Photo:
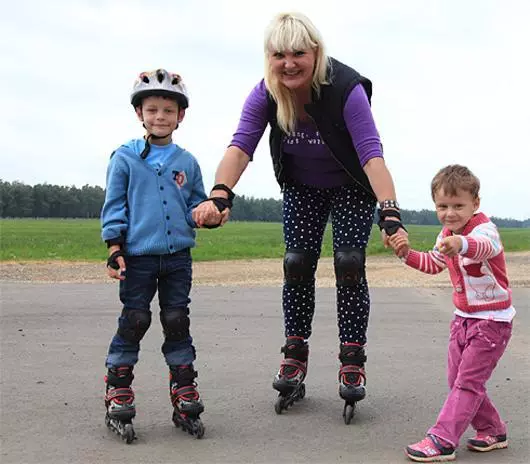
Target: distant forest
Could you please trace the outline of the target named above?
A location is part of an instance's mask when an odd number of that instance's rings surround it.
[[[19,182],[5,182],[0,179],[0,217],[5,218],[99,218],[105,192],[102,187],[85,185],[81,188],[46,184],[39,184],[32,186]],[[282,201],[274,199],[259,199],[242,195],[235,198],[231,216],[231,220],[248,221],[282,222]],[[402,210],[402,219],[405,224],[430,225],[439,225],[434,211],[424,209],[420,211],[410,210]],[[508,218],[491,217],[498,227],[510,227],[517,228],[530,227],[530,218],[522,221]]]

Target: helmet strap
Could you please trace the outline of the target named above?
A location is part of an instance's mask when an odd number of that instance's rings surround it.
[[[178,126],[178,122],[177,125],[175,129],[166,135],[164,136],[158,136],[154,134],[149,133],[145,139],[145,147],[141,154],[140,155],[141,159],[146,159],[151,149],[150,139],[158,140],[159,139],[163,139],[169,137]],[[144,129],[145,128],[145,124],[143,124]]]

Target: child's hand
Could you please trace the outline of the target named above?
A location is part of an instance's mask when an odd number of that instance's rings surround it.
[[[405,257],[408,253],[410,248],[410,244],[407,235],[403,234],[396,233],[389,237],[388,238],[388,242],[391,246],[397,256],[401,258]]]
[[[113,261],[113,267],[107,262],[107,272],[108,276],[114,279],[121,280],[125,280],[125,270],[126,272],[125,261],[123,256],[117,256]],[[108,248],[109,258],[116,252],[120,251],[120,245],[115,245]],[[118,265],[118,269],[114,268]]]
[[[216,220],[210,219],[205,221],[204,220],[202,227],[211,228],[219,227],[223,225],[221,221],[220,220]]]
[[[462,245],[463,245],[461,237],[458,235],[446,237],[439,242],[438,241],[437,247],[440,252],[441,253],[449,257],[457,256],[462,249]]]
[[[222,222],[222,216],[221,214],[213,202],[214,201],[204,201],[192,210],[192,217],[196,224],[200,228],[206,225],[211,226],[217,225]]]

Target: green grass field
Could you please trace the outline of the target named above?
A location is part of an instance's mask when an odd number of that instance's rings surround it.
[[[0,220],[0,261],[51,260],[100,261],[105,259],[107,254],[106,249],[100,238],[100,225],[98,220],[22,219],[18,220]],[[195,261],[207,261],[254,258],[281,258],[283,254],[282,225],[277,223],[237,222],[230,222],[221,229],[197,231],[197,247],[192,251]],[[500,230],[506,251],[530,251],[530,228],[506,228]],[[440,228],[436,226],[408,226],[412,247],[423,251],[431,249]],[[391,250],[386,250],[382,245],[378,229],[374,227],[368,249],[368,254],[391,254]],[[324,240],[322,256],[332,256],[331,227],[328,226]]]

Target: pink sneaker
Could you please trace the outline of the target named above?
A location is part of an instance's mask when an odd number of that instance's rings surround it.
[[[485,435],[478,433],[476,436],[468,440],[467,445],[468,449],[475,451],[484,452],[491,451],[491,450],[507,448],[508,447],[508,443],[506,434],[494,436],[490,435]]]
[[[453,447],[442,444],[440,439],[433,435],[429,435],[420,441],[405,448],[405,453],[409,459],[418,462],[442,462],[455,460],[456,456],[455,451]]]

